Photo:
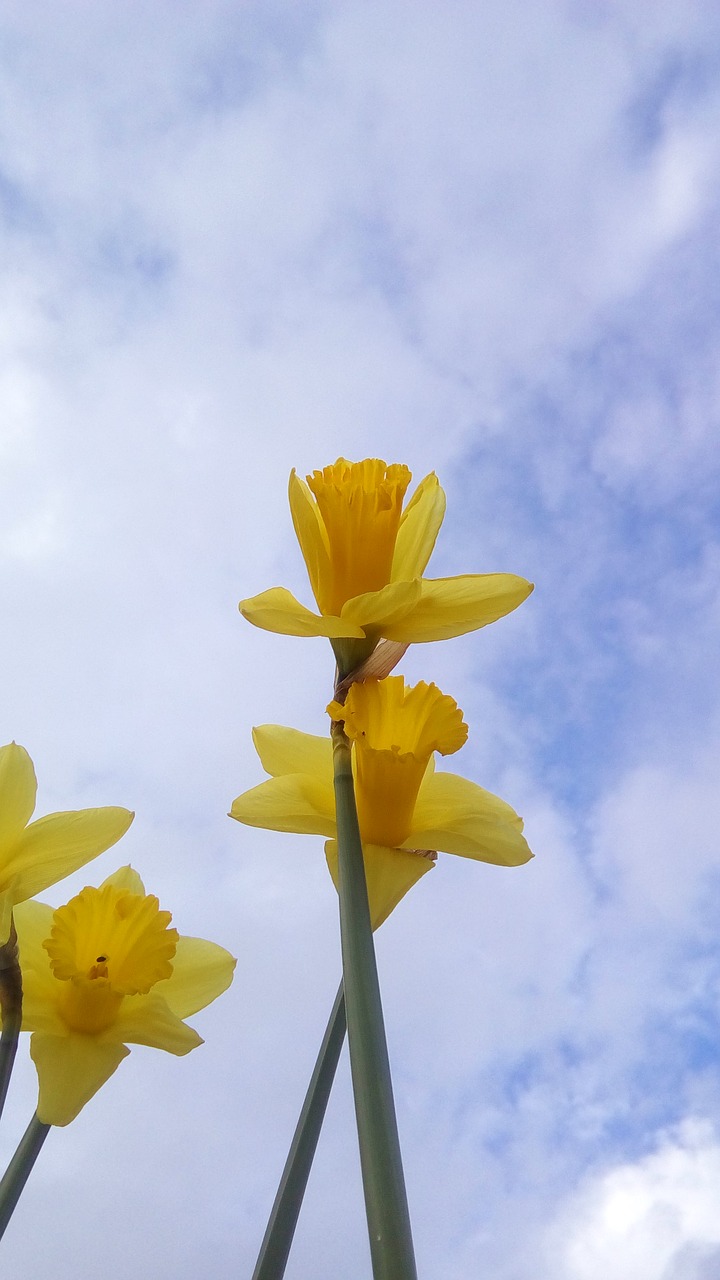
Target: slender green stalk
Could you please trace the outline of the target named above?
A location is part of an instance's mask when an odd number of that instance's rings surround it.
[[[3,1235],[41,1148],[50,1129],[49,1125],[40,1122],[35,1114],[31,1120],[0,1183],[0,1240]]]
[[[14,1064],[22,1018],[21,1012],[14,1012],[10,1014],[3,1013],[2,1022],[2,1032],[0,1036],[0,1116],[3,1111]]]
[[[302,1108],[253,1275],[252,1280],[280,1280],[284,1274],[296,1226],[345,1035],[346,1025],[343,985],[341,981]]]
[[[2,1018],[2,1031],[0,1035],[0,1117],[3,1111],[15,1058],[22,1019],[22,980],[18,957],[17,937],[13,921],[7,943],[0,947],[0,1007]]]
[[[416,1269],[397,1127],[379,987],[353,781],[350,746],[341,723],[334,723],[332,728],[338,840],[340,915],[344,982],[351,1067],[374,1280],[416,1280]]]
[[[338,670],[338,679],[344,679],[361,666],[369,658],[376,646],[376,640],[343,638],[330,640],[334,653]]]

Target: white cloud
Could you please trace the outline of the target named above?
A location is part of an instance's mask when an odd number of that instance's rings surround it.
[[[604,1280],[609,1275],[626,1280],[710,1280],[720,1262],[720,1231],[717,1214],[717,1190],[720,1179],[720,1148],[712,1124],[691,1118],[672,1132],[659,1135],[655,1150],[640,1159],[614,1168],[591,1180],[570,1204],[552,1230],[546,1256],[547,1274],[572,1280]]]
[[[687,776],[678,776],[667,769],[643,767],[624,780],[620,793],[607,800],[599,817],[595,851],[596,863],[610,892],[620,897],[635,912],[673,920],[679,928],[687,925],[687,915],[696,905],[708,875],[716,875],[718,868],[717,830],[719,814],[714,812],[713,780],[717,775],[720,752],[711,752],[701,765],[691,760]]]

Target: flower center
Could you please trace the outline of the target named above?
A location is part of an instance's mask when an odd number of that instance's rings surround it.
[[[364,593],[379,590],[390,582],[393,557],[405,494],[411,479],[411,471],[402,464],[389,465],[378,459],[370,459],[354,464],[340,458],[336,463],[307,477],[307,483],[314,496],[326,532],[330,566],[330,580],[318,583],[319,593],[318,605],[324,614],[339,615],[346,601]]]
[[[48,953],[54,977],[67,984],[60,1005],[61,1014],[70,1029],[92,1034],[103,1030],[112,1024],[126,995],[147,993],[155,983],[170,976],[179,934],[170,925],[171,913],[159,909],[158,899],[105,885],[101,888],[87,888],[54,913],[50,938],[43,944]]]
[[[334,702],[327,708],[333,718],[344,721],[346,734],[352,740],[358,816],[362,840],[394,849],[401,846],[409,836],[418,792],[433,752],[438,751],[444,755],[457,751],[466,741],[468,730],[457,704],[434,685],[422,682],[412,688],[406,688],[403,677],[389,677],[383,680],[352,684],[344,706]]]

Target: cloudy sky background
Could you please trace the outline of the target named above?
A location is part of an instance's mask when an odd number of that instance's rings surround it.
[[[715,1280],[720,1274],[720,877],[718,870],[720,707],[717,682],[720,364],[720,13],[711,0],[528,0],[203,2],[8,4],[0,19],[0,572],[3,680],[1,741],[19,740],[32,754],[40,781],[38,812],[114,802],[137,810],[123,843],[45,897],[57,903],[130,860],[184,932],[214,938],[239,956],[235,988],[194,1022],[207,1044],[184,1061],[138,1048],[70,1128],[52,1132],[3,1244],[7,1275],[154,1279],[249,1276],[339,974],[337,908],[319,840],[251,832],[225,817],[233,796],[263,777],[250,742],[251,725],[269,720],[321,733],[333,670],[329,645],[254,632],[236,613],[239,598],[280,582],[311,603],[286,504],[287,473],[372,454],[440,475],[449,504],[433,572],[515,571],[537,582],[535,594],[516,614],[472,637],[410,650],[405,674],[435,680],[463,706],[472,736],[450,767],[498,792],[523,814],[535,862],[512,872],[443,856],[377,936],[378,952],[420,1276],[428,1280]],[[370,1274],[347,1062],[343,1057],[287,1280]],[[9,1156],[35,1105],[35,1075],[23,1046],[0,1152]]]

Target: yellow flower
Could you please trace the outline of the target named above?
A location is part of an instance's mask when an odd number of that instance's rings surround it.
[[[13,908],[73,872],[117,842],[127,830],[134,815],[124,808],[106,807],[54,813],[28,824],[35,808],[37,783],[32,761],[24,748],[12,743],[0,748],[0,947],[7,942],[10,933]]]
[[[334,464],[312,474],[305,483],[292,471],[288,494],[294,525],[320,614],[309,611],[285,588],[274,587],[240,603],[240,610],[249,621],[266,630],[301,636],[322,635],[332,639],[342,674],[367,657],[381,637],[404,644],[456,637],[494,621],[516,608],[532,590],[530,582],[511,574],[468,575],[433,580],[423,578],[445,511],[445,496],[434,473],[426,476],[403,511],[403,501],[412,476],[407,467],[374,459],[351,463],[341,458]]]
[[[522,834],[522,821],[510,806],[468,779],[434,770],[433,753],[451,754],[466,741],[467,729],[456,703],[431,683],[407,688],[401,676],[351,685],[345,705],[331,703],[328,710],[334,719],[343,720],[352,745],[357,804],[373,928],[382,923],[412,885],[431,867],[435,852],[442,851],[501,865],[521,865],[533,856]],[[270,779],[235,799],[230,816],[253,827],[329,837],[325,855],[337,886],[336,822],[331,741],[280,726],[266,725],[253,730],[255,746]]]
[[[227,951],[213,943],[180,935],[170,925],[171,913],[159,909],[157,897],[146,895],[141,879],[131,867],[123,867],[97,888],[87,887],[59,910],[35,901],[23,903],[15,912],[24,993],[22,1029],[33,1032],[30,1049],[39,1079],[38,1119],[46,1124],[68,1125],[129,1053],[127,1043],[143,1044],[183,1056],[203,1041],[183,1020],[207,1005],[229,987],[236,962]]]

